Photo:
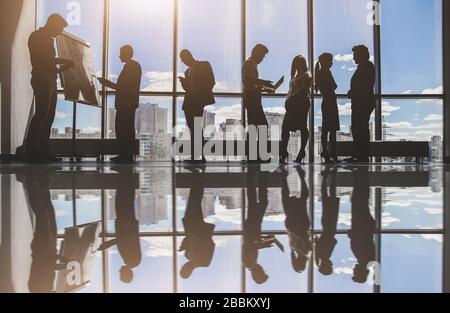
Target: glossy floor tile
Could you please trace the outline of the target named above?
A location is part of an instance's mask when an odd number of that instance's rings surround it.
[[[279,168],[275,165],[247,166],[232,164],[215,164],[202,167],[184,167],[178,164],[159,163],[112,167],[89,164],[76,166],[64,164],[49,166],[0,165],[0,292],[94,292],[205,293],[310,293],[449,292],[450,272],[448,199],[450,168],[438,165],[406,165],[334,166],[312,165]]]

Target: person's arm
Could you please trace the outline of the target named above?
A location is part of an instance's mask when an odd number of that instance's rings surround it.
[[[99,76],[98,80],[101,84],[108,88],[110,88],[116,90],[117,90],[117,84],[107,79],[100,77]]]

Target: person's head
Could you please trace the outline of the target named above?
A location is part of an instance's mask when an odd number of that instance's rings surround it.
[[[327,276],[331,275],[333,272],[333,263],[329,260],[323,260],[319,267],[319,271],[322,275]]]
[[[315,71],[315,89],[317,93],[320,89],[321,80],[322,74],[322,70],[326,69],[330,69],[333,65],[333,55],[329,53],[323,53],[323,54],[319,56],[319,60],[316,64]]]
[[[357,264],[354,268],[353,276],[352,279],[354,282],[362,284],[367,282],[370,271],[367,269],[367,265],[365,266],[362,264]]]
[[[183,49],[180,53],[180,58],[181,60],[186,66],[191,67],[195,62],[195,60],[192,54],[189,50],[185,49]]]
[[[291,77],[293,78],[297,75],[301,75],[307,72],[308,71],[308,67],[306,58],[301,55],[297,55],[293,60],[291,68]]]
[[[302,254],[297,253],[293,251],[291,253],[291,260],[292,266],[295,272],[300,273],[304,272],[306,268],[308,260],[308,257]]]
[[[261,44],[257,44],[253,49],[251,54],[251,58],[258,64],[259,64],[263,61],[265,57],[269,52],[269,50],[265,45]]]
[[[370,57],[369,49],[365,46],[363,45],[359,45],[354,47],[353,46],[352,52],[353,50],[353,57],[356,64],[361,64],[361,63],[369,61]]]
[[[133,58],[134,54],[134,51],[131,45],[126,45],[120,48],[120,55],[119,57],[122,62],[125,63],[129,61]]]
[[[251,274],[253,279],[258,285],[262,285],[263,284],[267,281],[269,277],[265,272],[263,268],[258,264],[251,269]]]
[[[122,266],[120,270],[120,279],[123,283],[127,283],[128,284],[132,282],[134,278],[134,276],[133,269],[128,266],[124,265],[126,266]]]
[[[61,34],[68,25],[67,21],[60,15],[55,13],[49,16],[46,23],[45,28],[50,32],[51,36],[55,37],[56,36]]]
[[[186,279],[190,278],[192,274],[195,269],[195,265],[191,262],[187,262],[187,263],[183,265],[180,271],[180,274],[181,278]]]

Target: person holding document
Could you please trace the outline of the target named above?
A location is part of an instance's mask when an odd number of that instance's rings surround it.
[[[294,58],[292,65],[290,88],[286,102],[286,113],[282,127],[282,141],[280,155],[280,163],[286,163],[289,155],[287,149],[290,137],[290,132],[301,131],[301,148],[295,162],[302,163],[306,155],[305,151],[309,140],[309,134],[307,122],[311,103],[311,98],[312,76],[309,71],[306,59],[300,55]]]
[[[116,84],[110,81],[102,78],[98,78],[100,82],[107,87],[116,90],[115,107],[117,111],[115,124],[117,140],[119,147],[119,156],[110,160],[116,163],[133,163],[133,145],[135,141],[136,134],[135,125],[135,113],[139,105],[139,93],[141,81],[142,71],[140,64],[133,59],[134,52],[132,46],[126,45],[121,48],[120,53],[120,59],[125,64]]]

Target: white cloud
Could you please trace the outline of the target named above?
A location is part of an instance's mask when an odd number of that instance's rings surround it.
[[[353,54],[338,54],[334,56],[334,60],[338,62],[352,62],[353,60]]]
[[[443,117],[442,114],[429,114],[431,115],[427,115],[424,119],[426,121],[441,122],[443,121]]]
[[[58,119],[63,119],[68,117],[68,114],[64,112],[56,112],[55,118]]]
[[[439,86],[435,88],[431,88],[425,89],[421,92],[421,94],[425,95],[442,94],[443,92],[443,86]]]
[[[427,214],[434,215],[441,215],[443,212],[442,208],[425,208],[423,209]]]
[[[410,89],[403,91],[402,94],[406,95],[414,93],[413,92],[413,90],[411,89]]]
[[[436,241],[440,243],[444,242],[443,241],[442,235],[436,234],[424,234],[422,235],[421,235],[423,239],[428,240],[432,240]]]

